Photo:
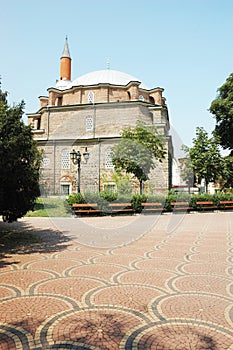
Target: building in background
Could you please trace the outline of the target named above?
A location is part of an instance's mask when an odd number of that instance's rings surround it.
[[[151,173],[149,177],[150,187],[155,193],[167,191],[172,185],[172,167],[173,149],[171,137],[169,133],[169,116],[162,88],[158,87],[149,89],[138,79],[126,73],[108,69],[92,72],[71,81],[71,59],[68,44],[66,37],[64,48],[60,62],[60,77],[54,87],[48,88],[48,96],[40,96],[40,109],[35,113],[28,114],[28,123],[32,125],[34,136],[38,143],[38,147],[43,150],[43,158],[41,170],[41,185],[42,193],[49,195],[55,194],[66,195],[77,191],[77,166],[70,161],[70,152],[74,149],[82,154],[88,149],[90,159],[85,163],[83,156],[81,162],[81,192],[90,191],[98,191],[115,186],[113,174],[114,168],[111,159],[111,150],[114,144],[119,140],[122,129],[128,127],[135,127],[138,120],[148,125],[155,125],[159,133],[165,136],[166,144],[166,157],[162,163],[157,162],[157,166]]]

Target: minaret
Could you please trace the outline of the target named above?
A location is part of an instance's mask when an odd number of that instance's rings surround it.
[[[62,55],[60,59],[60,80],[66,80],[70,81],[71,79],[71,59],[68,44],[68,40],[66,35],[66,38],[65,43]]]

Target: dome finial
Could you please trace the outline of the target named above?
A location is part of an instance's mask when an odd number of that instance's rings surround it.
[[[109,70],[110,70],[110,60],[108,57],[106,60],[106,69]]]
[[[66,35],[64,47],[62,55],[62,57],[66,57],[70,58],[70,55],[68,43],[68,39],[67,35]]]

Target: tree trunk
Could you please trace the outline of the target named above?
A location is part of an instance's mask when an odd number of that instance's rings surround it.
[[[143,180],[142,179],[138,180],[140,181],[140,195],[144,194],[143,193]]]
[[[208,192],[208,185],[209,183],[206,179],[205,182],[205,190],[207,194]]]

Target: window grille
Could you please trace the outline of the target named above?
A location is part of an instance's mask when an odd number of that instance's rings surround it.
[[[111,152],[112,152],[111,148],[109,148],[106,150],[105,157],[105,167],[109,169],[112,168],[114,168],[114,166],[112,162],[112,157]]]
[[[94,95],[93,91],[90,91],[88,94],[88,102],[90,103],[94,103]]]
[[[91,116],[87,116],[86,119],[86,131],[94,130],[93,129],[93,117]]]
[[[61,187],[61,194],[64,195],[68,196],[70,193],[70,185],[68,184],[62,184]]]
[[[68,149],[63,149],[61,155],[61,168],[64,169],[69,169],[70,167],[70,153]]]
[[[41,166],[44,167],[45,167],[49,166],[50,162],[50,159],[47,157],[43,157],[42,161],[41,162]]]

